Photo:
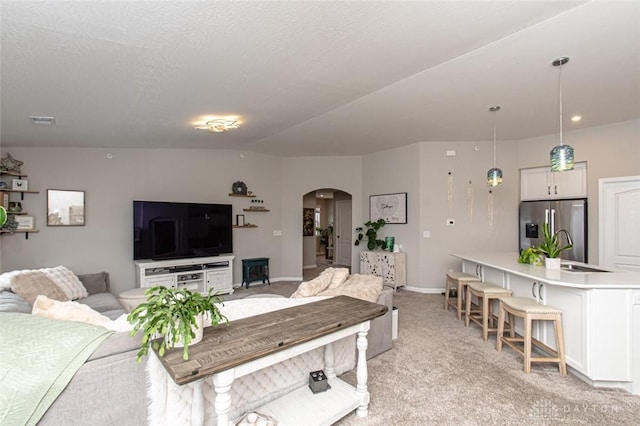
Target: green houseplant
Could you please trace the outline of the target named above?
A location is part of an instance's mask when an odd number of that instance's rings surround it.
[[[542,254],[549,258],[555,258],[559,257],[562,251],[572,249],[572,244],[570,240],[567,245],[563,246],[561,245],[560,240],[558,234],[566,231],[560,230],[552,234],[549,229],[549,225],[545,223],[543,226],[543,242],[536,247],[536,251],[540,254]]]
[[[366,235],[367,238],[367,249],[372,250],[382,247],[385,241],[377,238],[377,232],[387,223],[381,218],[376,221],[369,221],[365,222],[363,227],[359,227],[355,229],[357,233],[357,237],[354,243],[357,247]],[[366,226],[366,232],[364,228]]]
[[[187,289],[169,288],[162,286],[157,286],[146,290],[147,301],[139,305],[128,315],[127,319],[133,326],[130,336],[134,336],[141,328],[143,333],[140,349],[137,354],[137,361],[140,362],[141,358],[148,354],[150,344],[157,350],[160,356],[164,355],[166,349],[183,346],[183,360],[188,360],[188,345],[196,343],[196,331],[202,328],[202,316],[207,315],[213,327],[223,322],[228,322],[216,305],[222,301],[210,291],[204,295],[197,291],[193,292]],[[164,338],[157,340],[153,340],[160,336]]]

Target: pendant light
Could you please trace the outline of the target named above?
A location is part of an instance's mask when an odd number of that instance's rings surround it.
[[[499,106],[493,106],[488,109],[494,114],[493,123],[493,167],[487,173],[487,184],[492,187],[498,186],[503,183],[503,173],[501,169],[496,167],[496,124],[495,113],[502,108]]]
[[[551,150],[550,155],[551,171],[555,172],[572,170],[574,167],[574,151],[571,146],[563,144],[563,114],[562,91],[562,73],[561,75],[562,66],[569,61],[569,57],[560,57],[552,62],[553,66],[558,67],[559,72],[558,89],[559,115],[559,125],[560,143]]]

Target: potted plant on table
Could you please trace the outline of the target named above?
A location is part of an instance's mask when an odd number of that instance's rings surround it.
[[[567,233],[568,244],[564,246],[561,245],[558,233],[567,232],[563,230],[559,230],[552,234],[549,229],[549,225],[545,223],[543,226],[543,242],[534,249],[539,253],[546,256],[545,261],[545,266],[550,269],[560,269],[560,255],[562,251],[571,249],[573,247],[571,239]]]
[[[210,291],[204,295],[197,291],[193,292],[187,289],[169,288],[162,286],[157,286],[146,290],[147,301],[139,305],[128,315],[127,319],[133,326],[130,336],[134,336],[141,328],[143,333],[140,349],[137,354],[137,361],[147,354],[151,345],[157,350],[160,356],[164,355],[166,349],[171,349],[175,347],[183,347],[183,359],[188,360],[188,346],[201,341],[203,334],[203,316],[207,315],[211,322],[212,327],[228,320],[219,311],[217,304],[221,303],[219,297]],[[154,340],[160,336],[164,337],[158,340]]]

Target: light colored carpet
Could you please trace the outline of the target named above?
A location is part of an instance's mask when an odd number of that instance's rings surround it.
[[[399,310],[399,337],[394,342],[394,348],[370,360],[368,364],[369,378],[368,383],[371,399],[368,418],[359,418],[353,413],[336,424],[343,426],[398,425],[608,425],[640,425],[640,397],[618,390],[593,388],[570,374],[565,377],[560,376],[556,366],[551,364],[534,364],[531,375],[524,375],[521,357],[508,347],[499,354],[495,349],[495,337],[491,336],[488,342],[482,341],[480,328],[473,324],[467,329],[462,321],[457,321],[454,312],[443,310],[444,298],[440,295],[428,295],[400,290],[394,295],[394,304]],[[288,296],[297,288],[298,283],[274,283],[270,286],[259,286],[235,292],[237,296],[266,292]],[[341,377],[348,382],[355,385],[355,371]]]

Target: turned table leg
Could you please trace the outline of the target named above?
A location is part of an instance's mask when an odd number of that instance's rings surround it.
[[[235,377],[235,373],[234,369],[229,369],[213,375],[213,382],[216,394],[215,401],[215,410],[217,417],[217,422],[218,426],[225,426],[229,425],[229,413],[231,405],[231,399],[230,390]]]
[[[368,346],[367,334],[370,327],[370,322],[368,321],[362,324],[362,330],[357,333],[357,338],[356,343],[358,351],[358,356],[356,373],[357,383],[356,389],[360,396],[361,403],[356,412],[357,416],[362,417],[366,417],[368,413],[368,406],[370,399],[370,395],[367,388],[367,382],[368,378],[366,354],[366,350]]]

